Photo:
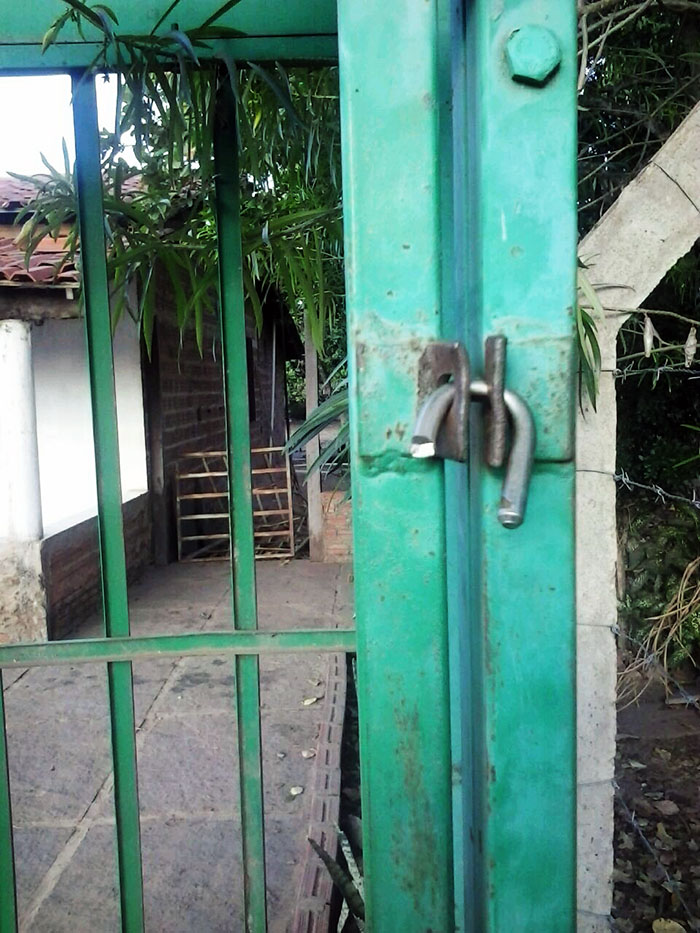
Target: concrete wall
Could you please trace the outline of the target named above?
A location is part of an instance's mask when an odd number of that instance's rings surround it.
[[[50,535],[96,513],[97,501],[88,368],[83,320],[51,320],[33,328],[32,341],[42,508],[45,535]],[[123,500],[127,500],[147,491],[146,454],[139,337],[136,325],[126,316],[118,326],[114,341],[115,375]]]

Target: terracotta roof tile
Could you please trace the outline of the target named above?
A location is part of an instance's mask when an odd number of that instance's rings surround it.
[[[79,274],[73,263],[67,261],[62,241],[44,241],[41,248],[32,255],[27,268],[24,252],[13,242],[18,228],[8,227],[0,230],[0,286],[8,284],[42,286],[60,285],[68,287],[75,287],[79,285]]]
[[[59,285],[66,287],[77,287],[80,282],[80,275],[73,262],[68,262],[65,255],[65,238],[61,237],[55,240],[47,238],[38,246],[27,267],[23,251],[13,242],[20,229],[16,226],[9,223],[0,225],[0,286],[11,284],[40,287]],[[0,211],[15,214],[37,194],[36,186],[10,177],[0,177]],[[141,185],[140,176],[133,176],[125,180],[122,191],[127,195],[137,193]]]
[[[37,190],[35,186],[9,177],[0,177],[0,210],[7,211],[11,211],[18,210],[30,201],[36,194]]]
[[[79,285],[79,274],[73,263],[67,261],[65,253],[65,238],[61,237],[55,240],[47,238],[38,246],[27,267],[23,250],[18,247],[14,241],[19,232],[18,226],[9,223],[0,225],[0,286],[12,284],[25,286],[46,287],[57,285],[68,287],[75,287]],[[0,177],[0,210],[15,214],[36,195],[37,190],[34,185],[9,177]]]

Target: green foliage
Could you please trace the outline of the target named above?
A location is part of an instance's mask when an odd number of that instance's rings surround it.
[[[676,0],[666,3],[638,3],[625,0],[579,0],[580,69],[579,84],[579,228],[584,236],[616,199],[624,187],[641,171],[695,105],[700,91],[700,5],[694,0]],[[623,330],[624,371],[685,365],[689,328],[698,323],[696,306],[700,285],[699,253],[693,249],[664,279],[661,298],[655,294],[646,305],[659,310],[649,315],[649,321],[665,340],[652,336],[654,347],[650,354],[644,340],[645,320],[636,314]],[[678,327],[670,327],[670,316],[679,314]]]
[[[313,839],[309,838],[309,843],[326,867],[333,881],[345,900],[354,917],[361,922],[365,920],[365,908],[364,901],[350,873],[333,858]],[[365,928],[360,924],[360,929]]]
[[[700,447],[698,452],[682,460],[677,463],[673,464],[673,468],[677,470],[692,464],[697,464],[700,460]],[[700,427],[694,425],[684,424],[681,426],[688,430],[700,433]]]
[[[687,566],[700,555],[700,512],[689,507],[661,508],[648,502],[645,508],[624,509],[628,520],[626,540],[626,594],[620,608],[620,614],[624,627],[638,644],[648,637],[656,622],[675,598]],[[700,607],[689,614],[674,637],[667,658],[667,664],[671,669],[697,653],[700,646]]]
[[[583,268],[578,269],[578,296],[576,306],[576,334],[579,363],[579,400],[582,405],[585,393],[593,409],[596,410],[599,379],[601,368],[601,357],[597,334],[596,320],[602,320],[604,312],[599,299]]]
[[[121,35],[113,12],[102,5],[87,6],[77,0],[64,0],[67,9],[52,23],[43,40],[45,48],[57,41],[67,23],[100,31],[102,45],[93,67],[117,71],[118,89],[114,131],[102,133],[102,165],[105,182],[105,212],[115,323],[126,308],[140,321],[148,345],[156,311],[154,266],[169,278],[180,328],[193,326],[200,340],[204,313],[215,311],[217,268],[214,198],[213,138],[221,85],[230,82],[236,99],[241,156],[243,275],[246,297],[260,325],[266,292],[274,287],[293,308],[301,308],[310,318],[312,337],[321,351],[326,333],[343,314],[342,245],[337,69],[265,69],[251,63],[240,71],[219,40],[239,34],[218,22],[237,1],[226,3],[201,23],[189,28],[163,26],[180,1],[172,2],[146,35]],[[72,173],[67,163],[62,174],[49,167],[49,175],[36,179],[37,197],[26,207],[21,240],[30,255],[42,238],[68,224],[70,251],[78,248]],[[129,166],[123,156],[124,134],[132,134],[138,166]]]
[[[305,418],[306,402],[305,368],[303,360],[288,360],[285,365],[285,376],[287,392],[287,405],[290,418],[299,420]]]
[[[349,450],[348,389],[344,382],[325,401],[321,403],[290,437],[285,449],[287,453],[291,453],[307,444],[310,440],[319,435],[321,431],[337,422],[341,423],[336,435],[320,452],[317,458],[307,468],[306,478],[326,464],[332,469],[348,462]]]
[[[656,374],[651,370],[633,372],[617,380],[618,422],[617,446],[618,466],[639,482],[650,485],[657,484],[670,491],[689,496],[700,475],[700,464],[697,457],[697,433],[686,426],[700,425],[700,394],[696,391],[684,391],[685,387],[675,372]]]
[[[628,0],[608,0],[604,3],[581,0],[578,4],[581,59],[579,110],[579,196],[581,233],[585,233],[615,200],[626,183],[639,172],[692,108],[698,99],[700,75],[698,48],[700,6],[696,3],[632,3]]]
[[[700,91],[700,5],[694,0],[665,0],[659,4],[629,0],[578,0],[580,47],[579,104],[579,228],[584,236],[618,197],[624,187],[644,168],[697,102]],[[696,375],[698,300],[700,296],[700,251],[693,249],[676,264],[644,304],[650,311],[633,314],[621,329],[618,348],[618,467],[636,481],[691,498],[699,486],[700,464],[692,427],[700,423],[700,398],[688,378]],[[691,604],[683,613],[666,612],[677,596],[688,567],[699,556],[698,511],[690,507],[665,508],[653,497],[619,488],[620,528],[627,539],[627,592],[620,616],[640,651],[632,666],[638,671],[645,670],[649,651],[658,663],[675,664],[700,644],[700,618]],[[583,302],[585,308],[594,308],[589,295]]]

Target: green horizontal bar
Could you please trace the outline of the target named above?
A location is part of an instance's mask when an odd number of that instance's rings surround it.
[[[220,25],[239,30],[244,36],[294,39],[300,36],[337,33],[336,0],[241,0],[227,5],[230,9],[215,21]],[[188,30],[199,26],[223,6],[222,0],[180,0],[172,17],[160,17],[169,4],[160,0],[111,0],[109,6],[118,20],[114,30],[118,34],[148,33],[162,19],[158,32],[161,36],[171,30],[173,17],[178,21],[178,28]],[[3,3],[1,44],[42,43],[42,37],[57,15],[63,12],[67,5],[56,0],[32,0],[32,3]],[[59,37],[61,43],[99,42],[103,37],[100,31],[86,22],[82,38],[75,25],[68,24]],[[88,6],[94,5],[88,0]]]
[[[337,37],[333,34],[319,34],[317,35],[246,37],[216,43],[217,50],[230,56],[233,60],[243,62],[251,61],[266,62],[282,61],[291,64],[337,63]],[[61,43],[42,53],[40,43],[8,44],[0,42],[0,75],[52,74],[64,73],[69,69],[88,67],[100,53],[100,45],[93,43]],[[107,63],[116,67],[117,63],[108,56]]]
[[[241,31],[239,38],[209,41],[210,48],[197,49],[201,57],[227,53],[235,61],[337,61],[337,21],[336,0],[240,0],[218,21],[220,25]],[[85,24],[83,37],[70,23],[60,34],[58,42],[42,53],[42,41],[46,31],[64,6],[56,0],[34,0],[30,3],[2,3],[2,30],[0,36],[0,71],[41,72],[90,67],[101,55],[102,35],[93,25]],[[115,29],[117,35],[149,33],[167,6],[166,0],[110,0],[110,6],[119,21]],[[199,26],[222,5],[220,0],[179,0],[175,13],[180,30],[187,30]],[[162,35],[172,28],[172,17],[166,17],[158,31]]]
[[[286,631],[234,631],[165,635],[84,639],[55,642],[7,645],[0,647],[0,668],[30,667],[67,664],[108,662],[129,660],[135,661],[172,656],[249,655],[290,652],[354,652],[356,648],[355,630],[318,630]]]

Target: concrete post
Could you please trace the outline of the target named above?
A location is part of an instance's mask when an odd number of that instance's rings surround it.
[[[41,568],[41,552],[42,522],[36,418],[31,348],[31,324],[22,321],[9,320],[0,322],[0,475],[0,643],[46,639],[46,610]]]
[[[31,349],[31,325],[26,322],[12,320],[0,322],[0,449],[4,452],[0,462],[0,494],[3,506],[0,510],[0,537],[15,540],[29,540],[41,538],[42,532],[36,418]]]
[[[316,471],[306,482],[307,494],[309,538],[309,553],[311,561],[324,561],[323,536],[323,517],[321,495],[320,471]],[[306,415],[310,415],[318,405],[318,363],[317,352],[313,342],[308,314],[305,313],[304,324]],[[320,443],[318,435],[306,445],[306,462],[309,467],[318,456],[320,451]]]
[[[585,400],[578,415],[576,426],[576,518],[577,640],[578,826],[578,908],[577,933],[607,933],[612,899],[613,843],[613,815],[616,737],[616,688],[617,662],[614,630],[617,619],[616,566],[617,562],[616,491],[614,478],[616,454],[616,400],[614,376],[616,364],[616,336],[623,316],[618,314],[597,322],[602,364],[596,410]]]

